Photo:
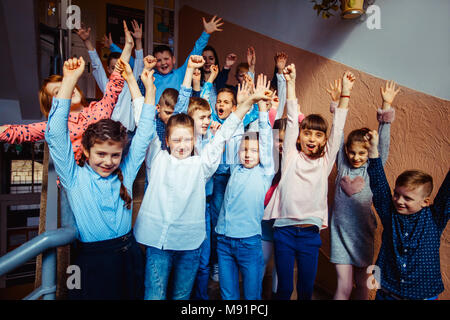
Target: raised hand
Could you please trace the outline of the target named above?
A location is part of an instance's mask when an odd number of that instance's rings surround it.
[[[217,131],[221,126],[221,124],[220,123],[215,121],[211,121],[210,126],[210,128],[212,135],[215,135]]]
[[[283,73],[283,69],[285,68],[287,62],[288,56],[285,52],[277,52],[274,58],[276,66],[277,70],[278,68],[278,73]]]
[[[189,58],[187,68],[196,69],[200,69],[205,63],[205,61],[203,57],[199,55],[191,55]]]
[[[63,66],[63,78],[70,78],[76,80],[80,78],[84,71],[85,66],[85,62],[82,56],[79,58],[71,58],[66,61],[65,62]]]
[[[156,87],[154,84],[155,79],[154,78],[153,73],[154,75],[154,70],[148,70],[144,69],[140,77],[144,85],[146,90],[145,99],[145,103],[152,105],[155,105]]]
[[[237,104],[239,104],[245,101],[250,95],[253,90],[252,86],[253,85],[246,81],[244,81],[241,86],[240,82],[238,85],[237,97],[236,95]]]
[[[213,83],[217,76],[219,72],[219,69],[217,65],[212,65],[210,68],[210,75],[207,81],[208,82]]]
[[[134,45],[134,41],[131,33],[128,28],[125,20],[123,20],[123,24],[125,36],[125,46],[128,46],[126,45],[133,47]]]
[[[367,149],[368,147],[369,158],[376,158],[379,156],[378,151],[379,138],[377,130],[371,130],[365,135],[364,140],[366,141]]]
[[[246,73],[246,74],[243,75],[244,80],[242,81],[248,83],[248,87],[249,86],[252,94],[254,87],[254,83],[252,77]]]
[[[295,66],[294,64],[290,64],[290,65],[284,68],[283,73],[285,78],[288,83],[295,83],[296,77],[296,71]]]
[[[237,55],[233,53],[231,53],[227,55],[225,62],[224,68],[229,69],[232,67],[237,60]]]
[[[343,76],[342,79],[342,94],[346,96],[350,95],[350,93],[353,87],[354,83],[356,79],[353,73],[349,71],[346,71]]]
[[[111,38],[111,34],[110,32],[108,36],[104,35],[103,38],[103,47],[108,48],[108,50],[113,43],[112,36]]]
[[[142,24],[139,24],[134,18],[131,22],[131,24],[133,28],[134,32],[131,32],[134,38],[138,39],[142,39],[143,33]]]
[[[338,79],[334,81],[334,85],[332,82],[329,84],[329,88],[326,89],[326,91],[330,94],[332,101],[338,102],[340,99],[342,88],[342,79]]]
[[[75,33],[79,36],[82,41],[85,41],[90,40],[90,33],[91,29],[90,27],[86,29],[85,25],[82,22],[81,24],[81,28],[77,30],[75,30]]]
[[[204,25],[204,31],[209,34],[211,34],[214,32],[219,32],[224,30],[222,29],[218,29],[225,23],[221,22],[222,18],[217,18],[216,14],[209,22],[206,21],[204,17],[202,17],[203,27]]]
[[[270,108],[270,104],[272,97],[273,93],[270,89],[270,81],[267,81],[267,76],[262,74],[258,74],[257,81],[255,90],[255,94],[262,95],[266,96],[270,98],[270,100],[261,100],[261,98],[258,104],[259,104],[260,113],[261,112],[265,112],[269,110]]]
[[[121,73],[122,77],[128,82],[129,82],[131,76],[135,76],[133,75],[133,71],[130,65],[126,62],[120,58],[119,58],[116,64],[116,66],[115,70]]]
[[[382,86],[380,89],[383,100],[383,102],[388,104],[391,105],[396,96],[401,90],[400,88],[396,89],[396,83],[392,80],[390,81],[386,81],[384,89]]]
[[[151,55],[149,55],[145,57],[143,61],[144,61],[144,68],[148,70],[152,70],[156,65],[157,61],[157,59]]]

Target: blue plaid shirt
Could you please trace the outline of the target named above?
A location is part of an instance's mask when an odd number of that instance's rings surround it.
[[[368,170],[370,185],[373,195],[373,203],[383,225],[382,245],[376,264],[380,269],[381,287],[386,290],[405,299],[425,299],[436,296],[444,290],[441,276],[439,251],[441,234],[445,228],[450,216],[449,190],[450,184],[450,178],[448,173],[432,205],[424,208],[418,212],[410,215],[403,215],[397,213],[393,204],[391,193],[380,158],[370,159]]]

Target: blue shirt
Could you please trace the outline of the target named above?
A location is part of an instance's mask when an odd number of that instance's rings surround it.
[[[408,215],[397,214],[393,203],[391,193],[380,158],[369,159],[368,173],[370,178],[370,185],[373,195],[373,202],[384,228],[381,247],[376,264],[380,268],[381,282],[381,287],[403,298],[410,299],[425,299],[433,297],[442,292],[444,288],[441,277],[439,252],[441,235],[450,217],[450,206],[449,197],[450,177],[448,173],[434,201],[433,205],[425,207],[416,213]]]
[[[120,191],[121,183],[115,173],[103,178],[92,169],[87,162],[82,168],[76,164],[68,131],[67,124],[71,101],[70,99],[63,99],[53,98],[52,107],[50,111],[45,136],[51,156],[54,161],[56,171],[62,185],[66,190],[69,203],[75,218],[80,241],[85,242],[102,241],[119,237],[131,231],[132,215],[132,209],[127,209],[124,202],[120,197]],[[133,183],[144,159],[148,144],[154,132],[153,125],[155,106],[145,106],[141,116],[141,123],[131,143],[128,154],[122,160],[120,167],[123,177],[123,183],[131,196]]]
[[[272,143],[273,145],[272,129],[268,121],[268,112],[259,112],[259,147],[260,163],[256,166],[250,169],[246,168],[235,159],[236,164],[231,165],[231,175],[226,188],[224,199],[215,231],[219,234],[234,238],[244,238],[256,235],[261,235],[261,223],[264,213],[264,199],[267,191],[271,184],[274,173],[274,165]]]

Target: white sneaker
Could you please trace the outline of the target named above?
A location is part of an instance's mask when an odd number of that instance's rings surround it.
[[[219,282],[219,267],[217,262],[216,264],[212,264],[214,265],[212,266],[210,276],[211,280],[216,281],[214,282]]]

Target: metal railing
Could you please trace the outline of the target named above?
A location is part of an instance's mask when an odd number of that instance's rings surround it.
[[[0,277],[22,265],[42,253],[42,285],[23,299],[28,300],[35,300],[41,297],[45,300],[53,300],[56,298],[57,260],[57,248],[71,243],[75,240],[77,232],[73,222],[73,216],[68,216],[71,214],[70,210],[61,210],[61,221],[62,227],[58,229],[58,208],[57,204],[58,198],[58,192],[56,183],[57,177],[51,157],[49,155],[48,160],[47,196],[46,211],[45,232],[39,235],[15,249],[0,257]]]

